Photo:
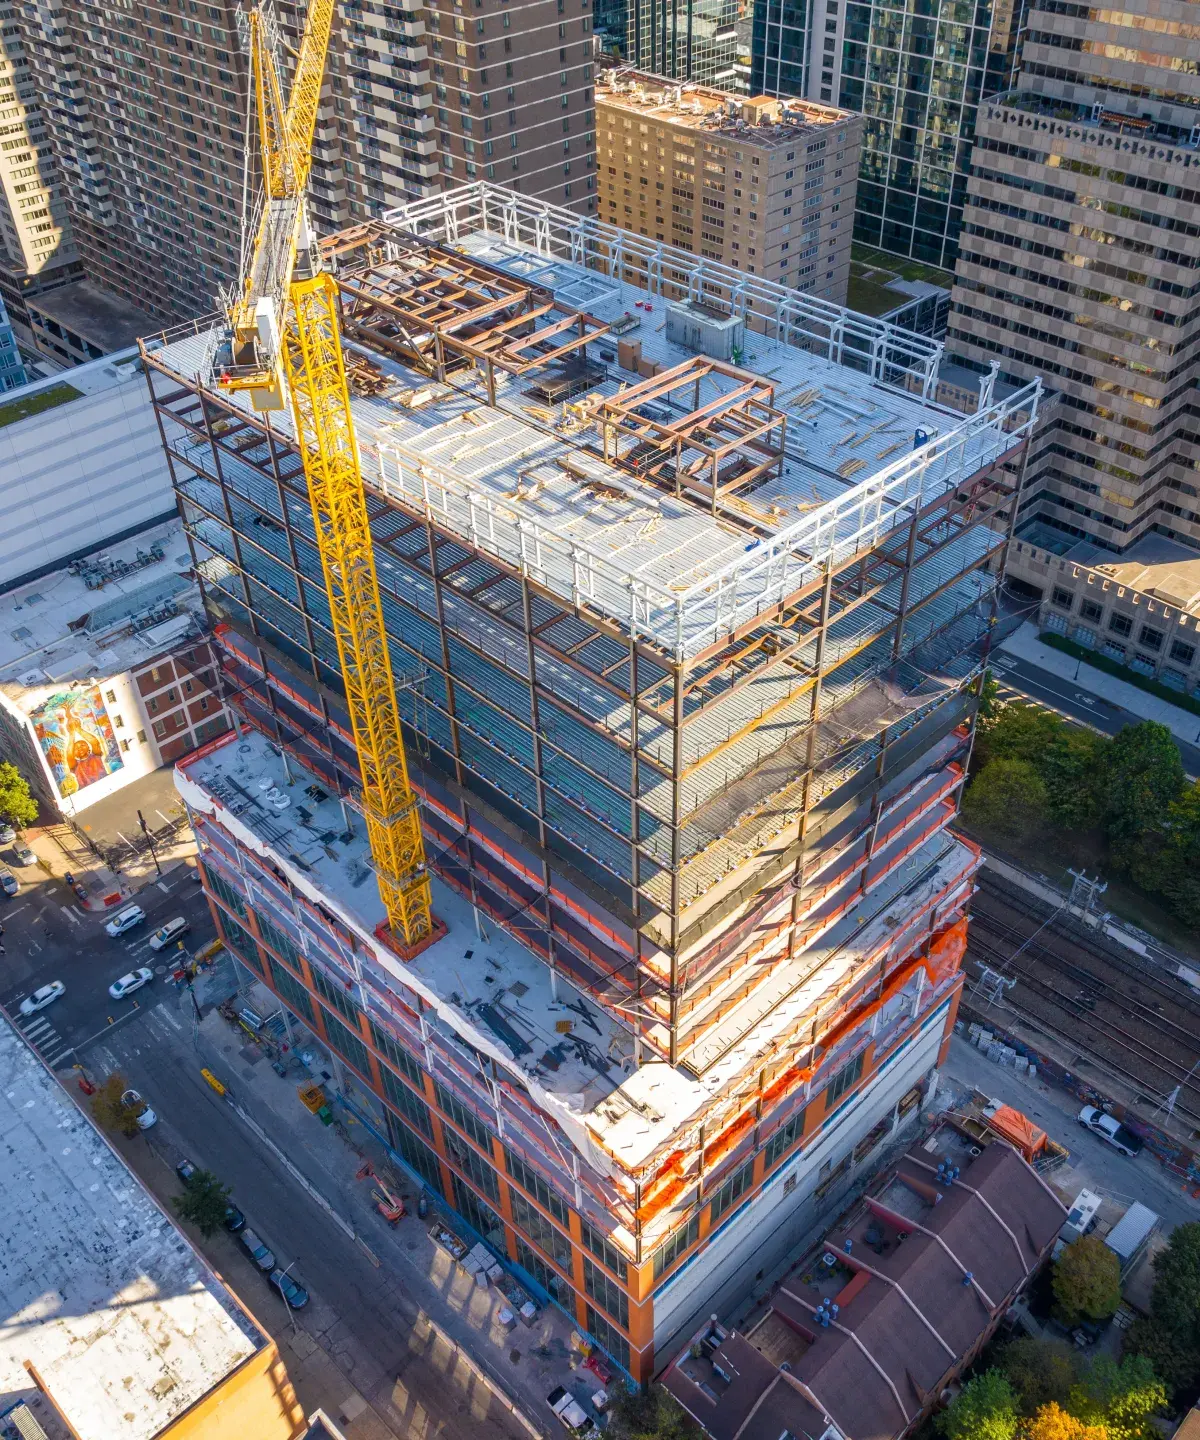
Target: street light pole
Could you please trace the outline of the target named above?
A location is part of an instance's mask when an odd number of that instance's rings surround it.
[[[294,1259],[280,1274],[280,1282],[278,1288],[289,1314],[289,1318],[295,1334],[297,1327],[295,1317],[295,1312],[288,1299],[283,1286],[282,1282],[296,1262]]]
[[[156,852],[152,835],[148,826],[140,809],[137,812],[139,824],[148,841],[150,850],[156,869],[157,874],[161,878],[163,872],[159,863]]]

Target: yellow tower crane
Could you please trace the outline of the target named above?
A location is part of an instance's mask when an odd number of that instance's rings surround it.
[[[279,410],[289,403],[307,484],[362,779],[362,807],[392,946],[409,958],[443,930],[433,916],[419,817],[408,775],[339,330],[337,288],[333,277],[321,270],[318,247],[307,223],[306,195],[315,125],[336,0],[311,0],[286,106],[267,14],[258,4],[248,12],[249,44],[263,182],[262,207],[251,246],[244,235],[241,285],[227,297],[231,357],[217,378],[222,389],[246,392],[257,411]]]

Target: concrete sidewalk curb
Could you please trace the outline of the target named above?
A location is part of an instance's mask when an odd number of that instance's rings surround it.
[[[454,1340],[423,1308],[418,1315],[418,1325],[424,1323],[440,1342],[449,1348],[455,1361],[461,1360],[501,1406],[513,1416],[534,1440],[543,1440],[548,1432],[540,1428],[517,1404],[499,1382],[491,1377],[480,1362]],[[358,1234],[353,1225],[344,1218],[273,1141],[240,1104],[226,1094],[226,1102],[248,1128],[274,1155],[309,1195],[347,1236],[356,1242],[375,1266],[380,1269],[381,1263]]]

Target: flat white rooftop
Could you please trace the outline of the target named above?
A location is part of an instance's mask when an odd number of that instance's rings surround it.
[[[137,537],[99,550],[79,561],[0,595],[0,690],[26,712],[69,681],[118,674],[163,652],[197,630],[202,612],[199,591],[191,573],[191,557],[181,522],[175,520],[140,533]]]
[[[352,400],[365,482],[474,546],[528,572],[569,603],[598,611],[683,659],[708,647],[815,578],[823,564],[877,544],[910,510],[990,465],[1018,445],[1036,407],[1037,383],[967,418],[930,401],[941,349],[933,342],[659,244],[639,260],[657,270],[659,289],[645,289],[621,262],[602,272],[597,258],[616,242],[646,251],[645,240],[493,187],[474,186],[390,213],[389,224],[443,241],[610,324],[630,316],[645,359],[669,368],[695,355],[666,339],[662,272],[673,263],[700,277],[719,271],[722,285],[745,282],[745,294],[730,294],[725,306],[763,318],[763,304],[775,305],[767,334],[748,328],[742,365],[775,385],[775,405],[788,416],[784,473],[747,495],[723,496],[716,514],[691,497],[673,498],[651,483],[604,463],[568,418],[529,401],[530,378],[497,374],[497,405],[489,406],[482,377],[462,370],[441,386],[374,350],[370,358],[396,382],[389,393]],[[172,335],[153,358],[183,376],[211,386],[215,331]],[[589,359],[615,356],[600,393],[612,396],[638,377],[617,368],[615,334],[590,344]],[[211,464],[206,441],[177,437],[179,453]],[[866,371],[827,357],[855,347]],[[582,464],[596,485],[562,468],[568,458]],[[222,458],[228,478],[236,487],[238,461]],[[722,303],[707,285],[693,298]],[[686,410],[655,402],[674,421]],[[902,366],[916,394],[896,384]],[[272,419],[290,433],[290,411]]]
[[[0,1396],[30,1392],[29,1362],[80,1440],[151,1440],[268,1341],[7,1021],[0,1019],[0,1248]]]
[[[972,870],[975,852],[945,832],[935,833],[801,954],[775,968],[769,996],[753,995],[744,1004],[758,1013],[748,1016],[735,1006],[724,1046],[702,1076],[660,1061],[635,1066],[632,1034],[560,975],[555,982],[545,962],[489,922],[486,942],[479,941],[469,904],[434,878],[434,907],[450,933],[406,965],[373,937],[384,917],[361,821],[349,843],[339,840],[346,824],[335,798],[314,803],[307,787],[321,783],[289,757],[287,763],[259,732],[250,731],[178,763],[177,786],[191,809],[212,815],[244,845],[282,868],[299,891],[334,913],[356,933],[404,999],[418,992],[455,1032],[510,1071],[560,1124],[594,1168],[610,1173],[613,1158],[631,1170],[645,1162],[749,1067],[761,1061],[818,1000],[836,994],[859,961],[884,943],[923,902]],[[274,789],[292,802],[281,812],[267,798]],[[572,1026],[566,1035],[556,1027],[565,1020]]]

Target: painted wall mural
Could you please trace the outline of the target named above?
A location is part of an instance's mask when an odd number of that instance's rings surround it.
[[[49,697],[29,716],[61,797],[66,798],[122,768],[123,764],[111,721],[98,687],[58,693]]]

